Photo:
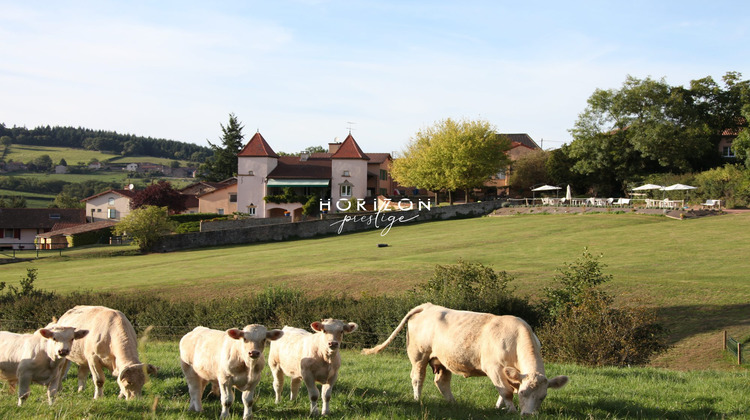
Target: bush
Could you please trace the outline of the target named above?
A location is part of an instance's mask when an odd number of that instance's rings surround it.
[[[545,359],[561,362],[595,366],[624,366],[645,364],[654,356],[667,348],[664,328],[658,323],[655,310],[640,308],[632,308],[614,309],[610,307],[610,300],[603,294],[592,293],[584,296],[579,304],[559,316],[553,323],[547,324],[537,331],[538,336],[543,345],[542,349]]]
[[[723,167],[709,170],[696,175],[695,182],[697,197],[702,200],[711,199],[723,199],[726,207],[747,207],[750,203],[750,170],[747,169],[743,170],[741,166],[728,164]]]
[[[170,220],[174,221],[180,224],[190,222],[199,222],[203,220],[208,220],[222,216],[217,213],[193,213],[189,214],[177,214],[169,216]]]
[[[585,248],[582,257],[558,270],[560,274],[555,277],[561,287],[544,289],[548,299],[543,303],[547,310],[545,324],[536,332],[544,345],[542,349],[546,358],[560,362],[569,362],[592,366],[645,364],[653,356],[666,349],[665,329],[659,324],[654,310],[642,308],[611,308],[613,297],[597,287],[613,278],[603,273],[601,262]]]
[[[190,221],[192,222],[187,222],[179,224],[175,230],[175,233],[182,234],[182,233],[199,232],[200,228],[201,221]]]

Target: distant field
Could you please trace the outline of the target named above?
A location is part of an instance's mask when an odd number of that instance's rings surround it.
[[[5,196],[21,196],[26,198],[27,206],[29,208],[45,208],[55,200],[55,196],[50,194],[45,194],[25,192],[21,192],[13,190],[0,189],[0,197]]]
[[[670,327],[675,348],[655,362],[656,366],[717,367],[718,335],[723,328],[741,339],[750,335],[750,285],[745,262],[750,251],[750,217],[750,213],[680,221],[658,216],[620,214],[521,216],[471,219],[396,226],[383,238],[378,231],[285,242],[215,248],[171,253],[92,259],[90,250],[66,252],[62,258],[52,258],[21,264],[0,265],[0,278],[16,282],[29,266],[39,269],[38,287],[67,293],[79,289],[157,293],[175,299],[201,299],[252,293],[269,285],[286,285],[316,294],[329,293],[400,293],[428,279],[436,264],[453,264],[460,258],[485,264],[514,275],[519,294],[540,298],[542,289],[553,281],[557,268],[578,258],[586,246],[594,254],[604,253],[605,272],[615,277],[605,288],[615,294],[620,304],[641,304],[658,307],[665,323]],[[388,243],[389,247],[378,247],[378,243]]]
[[[63,147],[53,147],[16,144],[10,146],[10,151],[5,157],[6,161],[11,160],[26,163],[42,155],[49,155],[55,165],[59,163],[61,159],[65,159],[68,165],[75,165],[81,162],[87,164],[93,158],[102,161],[110,158],[117,157],[117,155],[88,150]]]

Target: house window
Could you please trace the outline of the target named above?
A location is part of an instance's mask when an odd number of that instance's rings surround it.
[[[108,201],[108,205],[110,206],[114,206],[115,204],[115,199],[113,198],[109,198]]]
[[[248,206],[248,214],[252,216],[255,216],[256,214],[256,207],[252,206]]]
[[[501,171],[496,174],[496,178],[502,180],[502,179],[506,179],[506,173],[503,169],[503,171]]]
[[[116,219],[117,215],[117,213],[116,209],[107,209],[107,217],[110,219]]]
[[[254,176],[254,172],[251,170],[249,170],[248,173],[249,176]]]
[[[340,185],[340,195],[343,197],[351,197],[352,195],[352,186],[347,184],[344,184]]]
[[[736,156],[732,147],[730,146],[725,146],[723,147],[722,156],[728,158],[732,158],[736,157]]]
[[[14,229],[5,229],[4,232],[5,232],[4,235],[5,238],[10,238],[14,237]]]
[[[230,193],[229,196],[229,202],[232,203],[236,203],[237,201],[237,194],[235,193]]]
[[[101,208],[97,208],[96,210],[97,212],[101,212],[103,210]]]
[[[350,171],[346,170],[344,172],[343,170],[343,175],[341,176],[345,177],[349,177],[350,175]]]
[[[388,174],[386,170],[381,169],[380,172],[380,180],[385,181],[387,180]]]
[[[218,210],[217,208],[217,213],[220,215],[224,215],[224,210],[223,208],[219,208]]]

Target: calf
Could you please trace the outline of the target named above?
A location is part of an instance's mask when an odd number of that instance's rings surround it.
[[[122,312],[101,306],[77,306],[67,311],[56,323],[59,325],[88,329],[91,333],[85,339],[74,343],[68,359],[79,365],[78,376],[78,392],[83,391],[90,371],[94,382],[94,399],[102,397],[105,378],[103,368],[109,369],[116,378],[120,390],[119,397],[129,399],[140,397],[148,374],[156,374],[157,368],[149,364],[144,364],[139,360],[137,335],[132,325]]]
[[[310,327],[317,333],[313,334],[305,330],[286,326],[283,328],[284,336],[281,340],[271,343],[269,354],[269,363],[274,379],[274,389],[277,404],[281,401],[281,397],[285,375],[291,377],[291,399],[296,399],[302,380],[307,388],[311,406],[311,414],[315,415],[318,411],[318,401],[320,394],[316,385],[316,381],[322,384],[323,403],[322,414],[326,416],[329,412],[329,403],[333,386],[336,382],[341,361],[339,351],[340,344],[344,333],[351,333],[357,329],[357,324],[333,319],[328,319],[318,322],[313,322]]]
[[[568,382],[568,376],[560,376],[550,379],[546,377],[541,355],[541,346],[538,339],[526,322],[514,316],[497,316],[492,314],[453,310],[429,303],[425,303],[410,310],[387,340],[374,348],[362,350],[364,354],[378,353],[390,344],[408,321],[407,352],[412,364],[411,377],[415,400],[420,398],[427,364],[433,368],[435,384],[446,400],[455,401],[450,388],[451,374],[456,373],[466,377],[475,376],[488,376],[500,394],[495,407],[507,406],[509,412],[517,412],[513,402],[513,395],[516,391],[519,396],[519,407],[522,414],[532,414],[538,409],[549,388],[560,388]]]
[[[188,333],[179,341],[181,366],[187,382],[190,398],[189,410],[202,411],[202,393],[209,382],[218,384],[222,406],[221,420],[229,416],[229,410],[234,398],[234,388],[241,390],[244,407],[243,420],[252,418],[252,406],[254,402],[254,391],[261,378],[261,373],[265,365],[263,354],[264,347],[267,340],[277,340],[285,334],[279,330],[268,330],[262,325],[246,325],[242,330],[236,328],[222,331],[199,327]]]
[[[18,386],[18,407],[29,395],[31,382],[47,386],[48,403],[51,405],[59,388],[66,359],[71,350],[72,342],[88,335],[88,330],[77,330],[71,327],[64,327],[49,325],[31,334],[17,334],[9,332],[0,332],[0,379],[8,382],[12,393]]]

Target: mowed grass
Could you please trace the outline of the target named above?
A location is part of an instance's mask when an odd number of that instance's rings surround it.
[[[49,155],[52,161],[55,165],[59,163],[61,159],[65,159],[68,165],[75,165],[79,162],[86,164],[92,159],[96,159],[99,161],[104,161],[108,159],[117,157],[119,155],[104,153],[97,151],[64,147],[41,146],[33,145],[13,144],[5,157],[6,161],[12,159],[13,161],[26,163],[35,159],[43,155]]]
[[[695,369],[727,366],[718,347],[722,329],[741,340],[750,335],[750,282],[745,261],[750,250],[750,213],[683,220],[636,214],[542,215],[481,218],[394,226],[386,236],[377,231],[293,241],[192,250],[162,254],[92,258],[89,250],[66,252],[60,257],[0,266],[0,279],[14,285],[32,267],[38,269],[37,287],[64,293],[79,290],[155,293],[173,299],[203,299],[250,294],[271,285],[282,285],[307,291],[311,294],[343,293],[358,297],[361,293],[396,294],[414,287],[430,277],[436,264],[454,264],[458,259],[479,262],[514,275],[518,294],[538,300],[544,287],[552,284],[557,268],[578,258],[586,246],[594,254],[602,253],[606,273],[613,275],[613,280],[605,285],[621,305],[639,304],[658,308],[664,324],[670,328],[673,349],[654,361],[655,366]]]
[[[547,364],[547,374],[551,376],[563,374],[571,378],[567,386],[558,390],[550,390],[537,418],[542,419],[741,419],[750,416],[750,402],[747,387],[750,376],[747,372],[678,372],[649,368],[583,368],[579,366]],[[488,379],[483,377],[473,378],[453,377],[452,387],[457,403],[446,403],[432,383],[432,375],[428,369],[421,401],[413,401],[409,374],[411,366],[404,351],[368,356],[349,350],[343,350],[339,380],[333,389],[330,419],[482,419],[519,417],[494,408],[498,395]],[[31,396],[21,408],[16,407],[17,397],[4,392],[0,396],[0,417],[32,419],[139,419],[148,418],[171,419],[216,419],[221,411],[220,402],[213,396],[204,396],[204,413],[187,412],[188,402],[187,388],[179,363],[178,342],[149,342],[141,346],[141,359],[159,367],[159,373],[144,387],[144,397],[133,402],[115,398],[119,390],[113,377],[107,373],[104,398],[94,401],[92,380],[88,379],[87,388],[83,393],[76,393],[76,366],[72,367],[54,405],[48,406],[44,387],[32,385]],[[266,367],[259,385],[254,414],[259,419],[309,419],[309,403],[304,385],[296,401],[288,401],[289,379],[285,383],[283,403],[275,405],[270,370]],[[230,412],[234,420],[242,417],[242,405],[238,392]]]

